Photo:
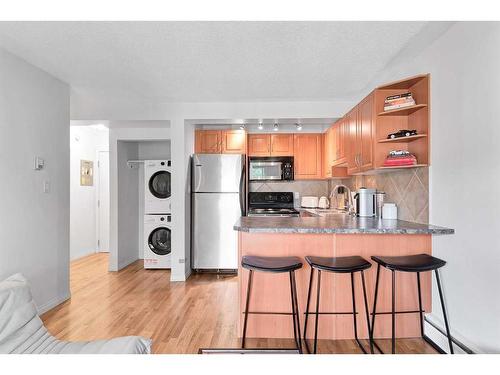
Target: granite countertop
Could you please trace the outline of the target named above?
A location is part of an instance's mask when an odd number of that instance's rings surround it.
[[[331,215],[306,217],[241,217],[235,224],[233,228],[237,231],[256,233],[329,233],[352,234],[430,234],[436,235],[454,234],[454,229],[447,228],[399,220],[382,220],[374,218],[363,218],[351,216],[344,214],[335,214]]]

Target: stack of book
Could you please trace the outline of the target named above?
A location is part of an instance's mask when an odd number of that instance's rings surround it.
[[[390,96],[385,99],[384,106],[384,111],[386,111],[407,107],[412,106],[416,104],[411,92],[395,95]]]
[[[417,160],[415,156],[409,152],[404,150],[395,150],[391,151],[384,162],[384,167],[408,166],[417,165]]]

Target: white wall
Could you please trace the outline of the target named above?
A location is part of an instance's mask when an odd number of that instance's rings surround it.
[[[109,143],[110,155],[110,252],[109,271],[117,271],[138,259],[141,247],[139,233],[139,221],[141,217],[139,198],[140,174],[138,164],[131,168],[127,165],[127,160],[139,160],[140,144],[145,141],[170,140],[170,131],[168,121],[162,121],[163,127],[145,128],[134,128],[127,122],[127,127],[120,127],[124,122],[110,121]],[[158,151],[156,146],[142,146],[142,155],[147,155]],[[147,120],[140,124],[148,124]]]
[[[476,351],[490,353],[500,353],[500,306],[498,274],[500,267],[500,249],[498,237],[500,230],[500,200],[495,196],[500,190],[500,157],[498,151],[498,143],[500,139],[498,87],[500,87],[500,22],[461,22],[453,25],[436,41],[418,53],[410,49],[396,59],[372,85],[422,73],[431,73],[431,125],[430,210],[430,223],[446,226],[456,229],[455,235],[435,237],[433,241],[433,254],[449,262],[442,271],[442,275],[452,334]],[[437,292],[434,287],[432,320],[443,326]]]
[[[138,160],[168,160],[171,156],[171,149],[170,140],[165,140],[163,141],[142,141],[138,142]],[[144,222],[143,218],[144,214],[144,191],[145,187],[144,174],[144,165],[139,163],[138,173],[139,185],[138,202],[139,206],[138,233],[139,240],[138,243],[138,258],[143,260],[144,256],[143,244],[144,246]]]
[[[96,154],[98,148],[104,149],[108,149],[108,130],[103,130],[95,129],[89,126],[70,126],[70,133],[70,234],[70,258],[73,260],[96,252],[97,248],[97,195],[96,197],[98,179]],[[90,160],[94,162],[94,184],[91,186],[80,186],[80,160]]]
[[[41,311],[45,311],[69,298],[69,206],[70,202],[69,165],[70,156],[69,143],[69,87],[64,83],[20,59],[0,49],[0,170],[3,177],[0,186],[0,280],[17,272],[23,273],[31,282],[35,302]],[[36,155],[45,159],[45,169],[38,171],[33,170],[33,160]],[[43,181],[49,181],[50,189],[48,193],[43,193]]]

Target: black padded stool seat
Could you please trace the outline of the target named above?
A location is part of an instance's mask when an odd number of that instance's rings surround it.
[[[365,270],[371,267],[371,265],[368,261],[363,258],[359,256],[335,257],[328,257],[306,256],[305,258],[309,265],[314,268],[326,271],[341,273],[348,273]]]
[[[243,256],[241,263],[242,267],[247,269],[252,270],[267,272],[272,272],[276,273],[293,271],[301,268],[303,264],[300,258],[292,256],[290,257],[272,257],[250,256]]]
[[[427,254],[417,254],[419,255],[399,256],[372,256],[371,259],[382,266],[390,270],[405,272],[422,272],[435,270],[444,266],[446,263],[445,261]]]

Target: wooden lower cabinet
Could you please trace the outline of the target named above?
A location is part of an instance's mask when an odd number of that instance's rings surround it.
[[[323,166],[322,164],[323,152],[323,134],[294,134],[294,176],[296,180],[305,179],[321,179],[323,176],[322,170]]]

